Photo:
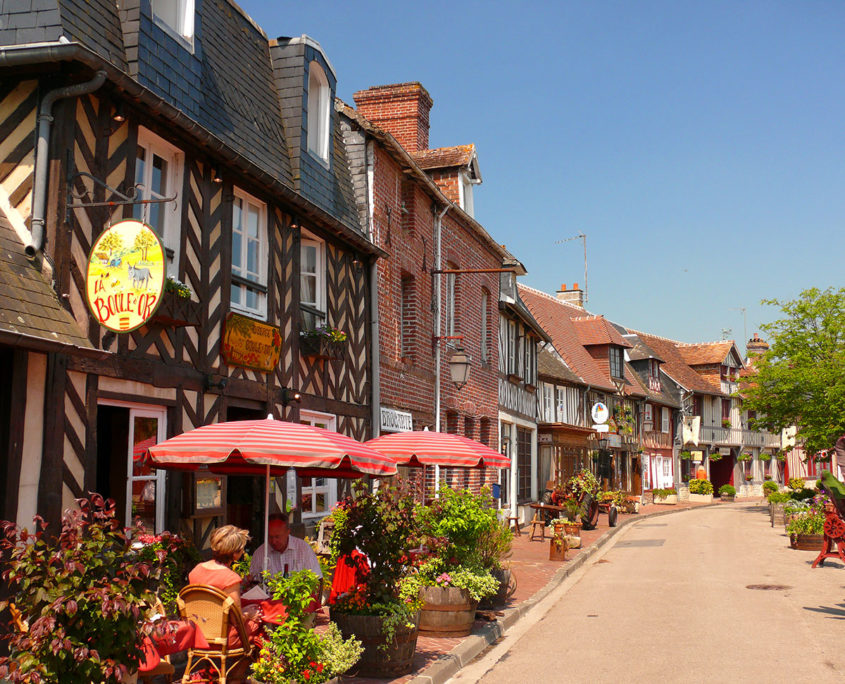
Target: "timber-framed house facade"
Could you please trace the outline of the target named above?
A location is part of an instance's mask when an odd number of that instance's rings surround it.
[[[6,475],[1,516],[28,525],[36,512],[52,523],[75,498],[94,490],[112,497],[127,516],[139,515],[152,528],[182,529],[203,546],[214,526],[229,521],[258,533],[257,480],[250,478],[207,478],[146,470],[138,457],[144,446],[207,423],[268,416],[323,425],[363,441],[373,435],[369,274],[379,253],[359,223],[334,101],[335,75],[319,45],[306,37],[271,41],[235,3],[188,0],[179,14],[166,11],[173,3],[60,0],[48,11],[13,17],[15,4],[4,5],[4,26],[27,26],[0,32],[0,237],[5,252],[0,264],[0,368],[0,467]],[[165,246],[168,274],[188,286],[190,299],[177,301],[165,292],[156,316],[133,332],[113,333],[100,326],[87,307],[84,294],[87,259],[96,238],[108,225],[133,216],[153,226]],[[233,317],[274,328],[280,343],[279,361],[266,370],[224,356],[224,339]],[[288,496],[307,520],[326,512],[337,492],[329,480],[277,482],[277,502]],[[343,331],[347,340],[329,350],[306,344],[304,334],[321,326]],[[131,277],[117,257],[109,262],[115,279]],[[163,201],[139,205],[131,198]]]

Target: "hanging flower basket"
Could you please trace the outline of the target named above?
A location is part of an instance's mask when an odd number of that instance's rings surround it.
[[[304,356],[316,359],[340,360],[345,357],[348,339],[347,333],[331,327],[320,327],[313,330],[304,331],[300,333],[300,353]]]

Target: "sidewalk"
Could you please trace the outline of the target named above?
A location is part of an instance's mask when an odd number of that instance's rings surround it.
[[[718,504],[719,500],[715,498],[713,504],[692,504],[684,501],[674,505],[641,505],[639,514],[620,514],[616,528],[609,528],[607,515],[600,515],[598,528],[581,532],[582,548],[568,550],[565,562],[549,561],[549,537],[544,541],[529,541],[530,525],[523,527],[521,536],[514,538],[512,555],[509,561],[512,572],[516,579],[516,590],[504,608],[498,609],[505,613],[494,622],[476,620],[472,635],[460,638],[436,638],[419,636],[412,674],[391,680],[350,677],[340,677],[341,683],[354,684],[442,684],[496,640],[511,627],[534,605],[540,601],[572,572],[579,567],[619,529],[626,524],[647,517]]]

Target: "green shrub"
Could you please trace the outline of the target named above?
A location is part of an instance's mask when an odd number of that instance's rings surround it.
[[[802,489],[797,489],[790,492],[790,498],[797,501],[803,501],[814,498],[815,494],[814,490],[804,488],[800,488]]]
[[[805,480],[802,478],[790,478],[788,482],[789,488],[793,490],[802,490],[805,486]]]
[[[778,503],[785,503],[791,499],[789,493],[776,491],[769,494],[767,498],[768,498],[769,503],[775,504]]]
[[[786,527],[787,534],[823,534],[824,530],[825,514],[812,510],[795,512]]]
[[[762,488],[764,495],[769,495],[769,494],[777,492],[779,488],[776,482],[771,481],[767,481],[763,483]]]
[[[677,493],[673,487],[668,489],[653,489],[653,496],[656,498],[663,498],[667,497],[671,495],[676,495]]]
[[[691,494],[702,494],[704,495],[713,493],[713,488],[712,483],[708,480],[692,479],[689,483],[689,490]]]
[[[736,496],[736,491],[735,487],[729,484],[726,484],[719,487],[719,495]]]

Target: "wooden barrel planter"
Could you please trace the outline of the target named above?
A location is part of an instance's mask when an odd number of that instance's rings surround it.
[[[379,616],[355,615],[335,612],[331,610],[331,621],[337,624],[344,639],[353,635],[362,642],[364,650],[358,663],[349,673],[358,676],[380,678],[393,678],[407,674],[412,670],[418,634],[419,614],[415,616],[415,626],[399,625],[396,629],[393,641],[386,650],[378,648],[387,642],[383,632],[383,618]]]
[[[420,594],[423,604],[420,614],[419,630],[421,634],[437,637],[451,637],[466,636],[470,634],[474,623],[476,607],[478,602],[471,599],[467,591],[453,587],[435,587],[421,587]]]
[[[479,604],[479,608],[489,610],[504,605],[510,596],[511,590],[511,570],[503,568],[501,569],[496,568],[491,570],[491,574],[499,581],[499,589],[495,595],[484,597]]]
[[[777,525],[784,525],[785,523],[784,509],[785,505],[784,503],[774,503],[770,505],[771,526],[773,527]]]
[[[736,497],[735,495],[725,494],[721,494],[720,496],[720,500],[722,501],[729,502],[735,502]]]
[[[794,548],[798,550],[813,551],[821,551],[823,547],[824,536],[820,534],[799,534],[793,535],[795,538]]]

